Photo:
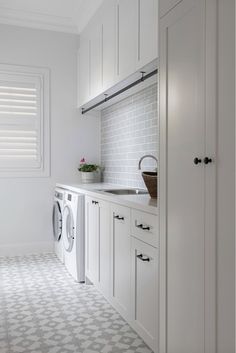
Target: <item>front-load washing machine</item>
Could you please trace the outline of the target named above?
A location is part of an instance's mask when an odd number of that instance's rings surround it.
[[[84,220],[84,195],[68,191],[65,191],[63,214],[63,220],[62,235],[64,251],[64,262],[66,267],[68,271],[77,282],[85,282],[85,253]]]
[[[64,254],[62,238],[62,225],[63,219],[62,214],[63,210],[64,198],[64,190],[56,187],[54,195],[54,200],[52,216],[53,233],[54,239],[54,249],[55,253],[61,262],[64,263]]]

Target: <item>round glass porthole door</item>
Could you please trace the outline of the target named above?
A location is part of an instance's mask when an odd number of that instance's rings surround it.
[[[65,206],[63,213],[63,241],[64,247],[67,252],[71,252],[74,242],[74,223],[73,214],[71,209],[69,206]]]
[[[62,214],[60,204],[56,201],[55,200],[53,207],[52,219],[53,229],[53,234],[55,241],[59,241],[61,237],[62,233]]]

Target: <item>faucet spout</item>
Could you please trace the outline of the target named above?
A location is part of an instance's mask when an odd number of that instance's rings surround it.
[[[141,157],[140,161],[139,159],[138,169],[141,170],[141,166],[142,162],[145,158],[150,158],[154,159],[158,164],[158,161],[156,157],[152,155],[143,155],[145,156]]]

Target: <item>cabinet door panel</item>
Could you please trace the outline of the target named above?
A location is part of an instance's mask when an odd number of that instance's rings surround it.
[[[89,197],[86,197],[86,254],[86,276],[89,280],[95,284],[97,284],[98,280],[99,270],[99,209],[97,204],[93,204],[95,200]]]
[[[114,84],[115,80],[116,55],[116,0],[106,0],[101,8],[102,26],[102,78],[103,92],[109,88]]]
[[[111,275],[110,271],[111,267],[111,258],[110,254],[111,246],[111,240],[110,229],[111,231],[110,222],[110,210],[109,203],[100,200],[99,203],[99,288],[105,297],[109,299],[110,293],[110,285]]]
[[[77,91],[78,99],[78,106],[80,106],[89,100],[89,75],[90,77],[89,68],[89,60],[90,54],[89,43],[89,39],[85,30],[82,35],[80,37],[80,41],[78,53],[78,93]]]
[[[91,100],[102,92],[102,25],[99,11],[92,20],[89,25],[90,38],[89,42],[90,48],[90,98]]]
[[[116,308],[126,319],[130,319],[130,282],[131,278],[130,259],[131,244],[130,233],[130,209],[125,207],[117,206],[112,206],[111,213],[113,221],[112,232],[112,278],[113,276],[112,285],[112,299],[113,303]]]
[[[141,68],[152,61],[157,58],[158,54],[158,4],[157,0],[136,0],[138,8],[138,17],[137,15],[138,20],[137,33],[138,39],[137,54],[137,69]]]
[[[140,335],[155,352],[157,351],[158,320],[158,266],[157,249],[134,238],[132,238],[132,277],[131,281],[132,285],[132,321],[135,328]],[[150,261],[144,261],[148,259]]]
[[[182,2],[167,15],[161,19],[161,58],[160,62],[161,82],[161,115],[162,137],[167,136],[165,143],[166,159],[166,186],[161,185],[162,192],[166,187],[167,193],[166,206],[167,211],[166,220],[160,221],[167,224],[164,232],[161,228],[161,238],[165,237],[167,266],[166,271],[167,288],[166,301],[167,312],[166,321],[167,353],[204,353],[204,261],[204,167],[203,163],[195,165],[193,161],[195,157],[203,159],[205,142],[205,104],[204,100],[205,94],[204,64],[205,58],[204,13],[204,0],[188,0]],[[164,173],[165,164],[161,163],[161,173]],[[161,202],[160,210],[166,207]],[[163,149],[165,142],[160,142]],[[161,160],[163,163],[163,156],[161,151]]]
[[[123,79],[135,72],[137,52],[136,49],[137,36],[136,27],[136,0],[118,0],[117,3],[117,65],[116,72],[119,80]]]

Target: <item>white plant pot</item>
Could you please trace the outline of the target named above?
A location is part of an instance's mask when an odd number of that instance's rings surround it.
[[[100,182],[101,178],[101,174],[100,171],[96,171],[94,172],[80,172],[81,176],[81,182],[86,184],[89,183],[96,183]]]

